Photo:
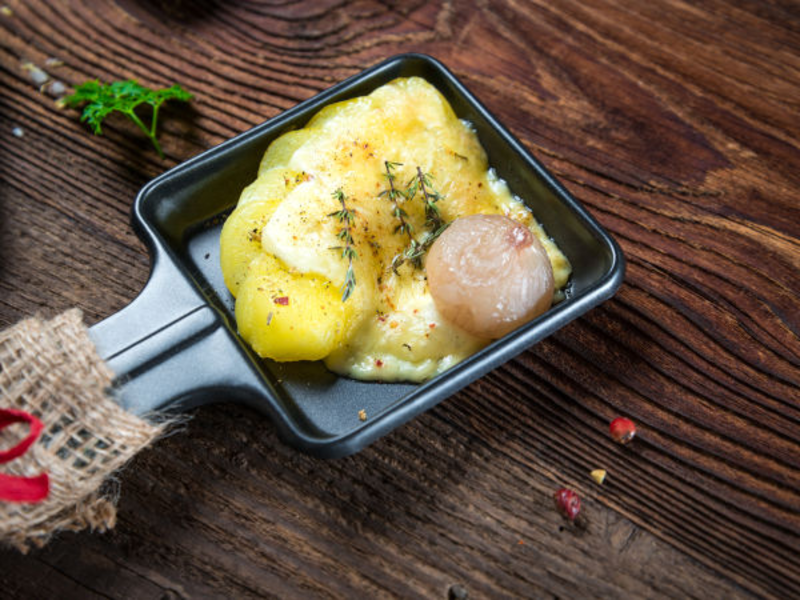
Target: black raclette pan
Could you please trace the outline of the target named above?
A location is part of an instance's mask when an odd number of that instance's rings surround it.
[[[134,228],[150,249],[153,271],[144,289],[130,305],[89,329],[100,354],[118,376],[118,401],[131,412],[141,415],[164,409],[183,410],[206,403],[225,401],[242,402],[269,415],[284,441],[302,450],[327,459],[351,454],[444,399],[613,295],[624,278],[624,258],[617,244],[579,204],[442,64],[426,55],[406,54],[394,57],[340,83],[272,119],[176,167],[147,184],[136,198],[132,217]],[[224,218],[236,204],[242,189],[255,179],[260,159],[271,142],[287,131],[302,128],[324,105],[367,94],[397,77],[422,76],[445,96],[458,116],[473,124],[496,172],[530,208],[572,263],[573,273],[566,299],[539,317],[430,381],[420,384],[362,382],[334,375],[318,362],[282,363],[259,359],[238,336],[233,314],[233,298],[223,283],[219,262],[219,237]],[[368,417],[363,422],[358,415],[363,409]]]

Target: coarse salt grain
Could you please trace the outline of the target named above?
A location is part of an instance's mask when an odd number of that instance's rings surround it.
[[[23,70],[27,71],[28,76],[32,83],[38,86],[41,86],[48,82],[50,78],[48,74],[37,66],[29,62],[27,62],[22,65]]]
[[[56,80],[51,83],[47,89],[47,91],[51,96],[56,97],[60,97],[64,95],[67,91],[65,84],[60,81]]]

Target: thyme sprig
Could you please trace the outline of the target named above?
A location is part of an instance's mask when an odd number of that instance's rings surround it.
[[[431,231],[437,231],[445,224],[436,203],[444,197],[433,188],[432,180],[433,178],[431,174],[422,172],[421,167],[417,166],[417,174],[409,184],[407,193],[409,198],[413,198],[418,189],[422,193],[425,205],[425,215],[426,219],[425,224]]]
[[[422,242],[412,239],[410,244],[402,253],[395,256],[392,261],[391,268],[396,274],[400,266],[408,261],[414,268],[421,269],[423,265],[422,262],[423,258],[436,240],[447,227],[449,225],[444,223],[436,230],[428,233],[425,237]]]
[[[343,245],[334,247],[332,249],[342,249],[342,258],[348,259],[348,267],[342,289],[342,302],[346,302],[349,297],[351,296],[356,285],[356,280],[353,267],[353,261],[359,257],[354,247],[354,243],[352,235],[352,231],[355,221],[355,210],[347,208],[346,201],[346,196],[340,187],[331,195],[341,203],[341,209],[327,215],[335,218],[342,225],[337,233],[337,238],[343,242]]]
[[[413,232],[413,226],[407,221],[408,215],[404,209],[400,206],[399,199],[405,198],[404,192],[396,189],[395,184],[396,176],[393,170],[403,164],[386,160],[384,163],[386,172],[384,176],[387,180],[389,184],[389,188],[381,192],[378,196],[386,196],[392,202],[393,206],[392,214],[399,222],[393,233],[399,233],[407,235],[412,242],[414,241]]]
[[[429,173],[424,173],[420,166],[416,166],[416,173],[408,183],[403,194],[407,203],[411,201],[420,193],[424,203],[425,226],[428,231],[424,238],[420,242],[409,232],[408,236],[410,241],[405,250],[393,258],[391,265],[392,270],[397,274],[400,267],[407,262],[411,263],[415,269],[421,269],[423,264],[423,258],[435,241],[447,227],[442,217],[439,208],[435,205],[444,197],[433,187],[433,176]],[[388,191],[391,198],[393,186]],[[393,185],[393,176],[389,180]],[[395,165],[400,163],[390,163]]]

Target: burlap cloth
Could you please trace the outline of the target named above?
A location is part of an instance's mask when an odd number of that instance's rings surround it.
[[[77,531],[88,527],[103,531],[115,525],[118,488],[114,475],[125,463],[162,433],[166,425],[150,423],[123,410],[110,397],[113,374],[98,355],[78,310],[70,310],[49,321],[31,318],[0,332],[0,407],[24,410],[38,417],[44,426],[41,436],[25,455],[0,466],[0,471],[12,475],[35,476],[47,471],[50,478],[50,494],[44,501],[37,503],[14,503],[0,501],[0,544],[14,546],[23,552],[46,543],[53,534],[61,530]],[[25,435],[21,428],[11,427],[0,433],[0,448],[10,447]]]

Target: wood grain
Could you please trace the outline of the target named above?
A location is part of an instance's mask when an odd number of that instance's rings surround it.
[[[185,430],[140,456],[121,476],[120,524],[110,535],[70,534],[27,558],[3,551],[0,584],[13,597],[263,597],[446,596],[451,585],[463,585],[472,597],[790,597],[800,595],[800,148],[800,10],[796,2],[580,0],[392,2],[334,0],[314,2],[28,1],[8,1],[0,32],[0,326],[36,312],[50,314],[78,305],[93,323],[130,302],[148,276],[147,252],[128,227],[129,207],[138,189],[152,177],[394,53],[422,50],[442,60],[520,138],[619,241],[629,262],[625,285],[615,298],[357,456],[326,463],[303,456],[279,444],[271,424],[255,413],[229,404],[201,409]],[[179,83],[198,94],[190,110],[167,109],[160,134],[167,158],[162,162],[133,127],[116,120],[98,138],[30,81],[27,60],[69,85],[88,79],[136,78],[149,85]],[[552,509],[550,496],[561,484],[575,488],[585,498],[586,527],[568,527]],[[606,435],[607,422],[619,413],[632,417],[641,429],[630,447],[617,447]],[[587,476],[597,466],[611,473],[601,488]]]

